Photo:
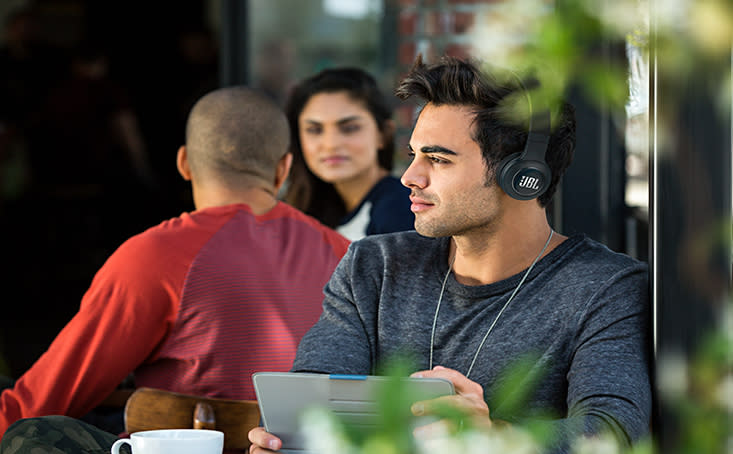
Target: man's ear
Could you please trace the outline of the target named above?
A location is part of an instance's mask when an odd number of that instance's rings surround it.
[[[179,149],[177,155],[177,168],[180,175],[187,181],[191,181],[191,173],[189,164],[185,145],[182,145]]]
[[[292,153],[288,152],[280,159],[277,165],[276,170],[275,179],[274,184],[276,194],[285,182],[289,174],[292,165],[293,159]]]

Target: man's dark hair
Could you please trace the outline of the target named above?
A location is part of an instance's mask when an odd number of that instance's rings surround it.
[[[483,70],[478,62],[450,57],[445,57],[435,64],[425,64],[419,55],[412,68],[399,84],[395,94],[403,100],[414,96],[434,105],[444,105],[467,106],[475,108],[473,139],[479,146],[488,171],[487,182],[495,178],[498,165],[506,156],[523,151],[527,138],[527,123],[518,122],[507,113],[510,98],[526,99],[525,86],[518,77],[510,78],[499,78],[497,74]],[[559,181],[572,160],[575,144],[575,114],[572,105],[562,102],[552,120],[552,131],[545,159],[552,172],[552,179],[547,191],[537,199],[544,208],[552,199]],[[522,98],[517,97],[521,92]]]

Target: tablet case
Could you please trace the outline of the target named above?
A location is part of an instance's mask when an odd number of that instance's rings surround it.
[[[378,416],[378,406],[377,401],[381,386],[387,385],[392,378],[388,377],[364,375],[346,375],[282,372],[259,372],[252,375],[263,425],[267,431],[279,437],[283,443],[281,453],[306,453],[304,436],[299,431],[300,416],[307,410],[317,406],[328,409],[347,424],[367,427],[375,425],[375,420]],[[413,401],[433,399],[441,396],[455,394],[451,381],[435,378],[406,378],[400,378],[405,384],[405,390],[409,392]]]

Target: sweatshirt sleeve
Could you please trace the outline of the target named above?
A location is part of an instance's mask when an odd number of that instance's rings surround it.
[[[53,341],[48,349],[16,382],[15,387],[3,391],[0,397],[0,437],[9,425],[21,418],[55,414],[81,417],[97,405],[134,369],[149,358],[174,323],[177,309],[176,285],[164,285],[163,269],[158,262],[165,259],[140,247],[140,240],[133,238],[125,243],[112,255],[98,272],[82,300],[79,310]]]
[[[651,411],[651,388],[649,376],[650,344],[650,319],[646,268],[634,267],[619,272],[607,280],[594,295],[584,311],[577,316],[577,340],[573,353],[573,359],[568,373],[567,418],[555,421],[554,447],[549,452],[566,452],[568,442],[582,436],[592,436],[606,433],[614,436],[618,441],[627,446],[648,434]]]

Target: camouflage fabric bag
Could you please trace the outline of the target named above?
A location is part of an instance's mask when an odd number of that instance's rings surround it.
[[[10,426],[0,442],[0,454],[109,454],[112,444],[119,438],[115,435],[104,431],[96,427],[79,420],[69,417],[57,415],[22,419]],[[126,444],[123,448],[129,453],[129,448]]]

